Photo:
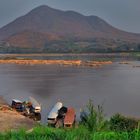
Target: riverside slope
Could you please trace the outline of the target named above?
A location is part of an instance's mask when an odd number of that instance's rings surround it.
[[[28,118],[27,118],[14,110],[12,110],[12,108],[8,106],[5,100],[0,96],[0,132],[8,131],[12,130],[16,130],[14,129],[18,130],[19,128],[23,128],[30,129],[34,126],[35,126],[36,123],[32,120]]]

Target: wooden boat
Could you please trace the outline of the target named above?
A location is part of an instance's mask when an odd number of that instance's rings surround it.
[[[58,112],[60,109],[61,107],[62,109],[63,104],[61,102],[57,102],[52,109],[49,114],[47,120],[48,124],[55,124],[57,121]]]
[[[11,107],[15,109],[20,112],[24,111],[24,107],[22,101],[15,99],[13,99],[12,102]]]
[[[64,127],[67,128],[71,128],[75,122],[76,114],[75,115],[75,110],[72,108],[68,108],[67,112],[64,119]]]
[[[22,101],[15,99],[12,100],[12,102],[11,107],[15,109],[19,112],[21,112],[21,114],[32,119],[36,121],[40,121],[41,119],[41,106],[33,97],[29,97],[29,100],[27,101],[22,102]]]
[[[63,119],[64,118],[66,113],[67,113],[67,107],[63,106],[58,110],[58,117],[56,118],[61,119]]]
[[[58,110],[58,114],[57,119],[55,125],[56,128],[62,128],[64,123],[63,124],[65,116],[67,112],[67,107],[63,106]]]
[[[29,99],[28,103],[32,104],[31,105],[31,112],[36,113],[40,113],[41,111],[41,106],[33,97],[29,97]]]

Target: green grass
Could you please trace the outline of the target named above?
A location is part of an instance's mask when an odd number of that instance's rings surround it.
[[[0,140],[140,140],[140,131],[135,130],[131,132],[115,132],[111,131],[97,132],[91,132],[83,126],[77,127],[79,128],[67,129],[57,129],[43,126],[39,126],[39,127],[34,128],[32,132],[30,133],[28,133],[24,130],[15,131],[3,133],[4,134],[0,134]]]

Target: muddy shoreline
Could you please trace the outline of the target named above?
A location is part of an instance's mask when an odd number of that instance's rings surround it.
[[[8,105],[5,100],[4,100],[2,96],[0,96],[0,105]]]

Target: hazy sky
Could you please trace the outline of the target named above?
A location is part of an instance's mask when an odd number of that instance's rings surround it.
[[[34,8],[40,5],[45,5],[43,4],[50,6],[54,8],[65,10],[74,10],[81,13],[85,15],[96,15],[102,18],[112,25],[120,29],[126,30],[127,31],[140,33],[140,0],[0,0],[0,27],[1,27],[8,23],[12,21],[16,18],[20,16],[25,14]]]

